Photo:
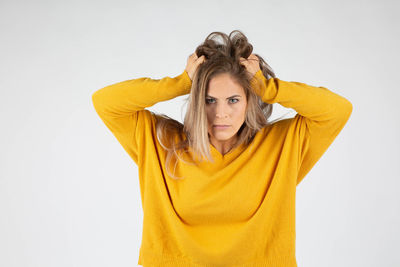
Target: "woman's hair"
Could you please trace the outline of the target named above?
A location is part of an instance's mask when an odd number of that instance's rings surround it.
[[[258,131],[267,125],[271,124],[279,119],[269,122],[270,117],[273,109],[273,105],[263,102],[260,96],[264,93],[259,91],[251,85],[252,78],[250,74],[243,65],[240,64],[240,57],[247,59],[252,53],[253,47],[248,41],[247,37],[239,30],[234,30],[228,35],[221,32],[213,32],[207,36],[204,42],[197,47],[195,52],[198,57],[205,56],[205,61],[198,66],[193,78],[191,90],[187,99],[188,105],[183,124],[163,114],[156,114],[156,128],[157,138],[163,148],[167,151],[166,162],[166,171],[173,179],[181,179],[172,174],[169,166],[173,157],[175,159],[174,172],[177,163],[179,159],[188,164],[196,164],[196,160],[202,161],[205,159],[213,162],[209,146],[209,141],[207,117],[205,109],[206,103],[206,96],[210,80],[214,77],[218,75],[227,73],[236,82],[243,87],[247,101],[245,120],[237,133],[238,137],[237,141],[232,149],[242,144],[249,145]],[[270,67],[261,56],[255,54],[259,60],[259,66],[263,74],[267,79],[276,77],[274,73]],[[188,162],[179,156],[184,152],[188,152],[190,149],[194,157],[189,158],[194,162]],[[216,40],[219,36],[222,42]]]

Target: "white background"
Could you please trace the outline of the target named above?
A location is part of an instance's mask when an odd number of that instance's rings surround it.
[[[296,222],[296,256],[299,267],[400,266],[399,249],[400,202],[399,111],[399,3],[395,1],[227,1],[5,1],[0,1],[0,124],[1,159],[0,167],[0,266],[8,267],[121,266],[137,266],[142,227],[142,210],[136,165],[96,114],[90,98],[93,93],[104,86],[128,79],[143,77],[159,78],[179,75],[184,70],[187,58],[210,32],[217,31],[228,33],[236,29],[243,31],[254,46],[253,52],[262,56],[273,69],[279,79],[326,87],[348,99],[353,105],[353,112],[345,127],[315,166],[297,187]],[[169,101],[158,103],[148,110],[162,112],[181,121],[186,107],[182,96]],[[277,117],[289,111],[277,103],[272,117]]]

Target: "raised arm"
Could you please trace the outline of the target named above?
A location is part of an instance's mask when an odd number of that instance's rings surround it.
[[[92,95],[92,101],[95,109],[100,118],[117,139],[133,160],[138,164],[138,155],[141,151],[139,146],[145,130],[152,127],[154,116],[150,111],[145,109],[159,102],[168,100],[178,96],[186,94],[190,92],[191,84],[191,79],[185,69],[181,74],[175,77],[165,77],[161,79],[153,79],[146,77],[122,81],[105,87],[96,91]]]
[[[139,155],[145,155],[145,142],[153,142],[148,137],[154,133],[155,121],[155,115],[144,108],[152,106],[159,102],[169,100],[178,96],[184,95],[189,93],[192,85],[192,78],[197,70],[198,66],[205,61],[204,56],[199,57],[194,53],[188,57],[185,70],[179,75],[175,77],[165,77],[161,79],[153,79],[146,77],[122,81],[105,87],[96,91],[92,95],[92,101],[95,109],[100,118],[117,139],[133,160],[138,164]]]
[[[291,123],[293,134],[297,135],[301,143],[298,167],[299,165],[297,184],[302,180],[324,153],[346,124],[352,112],[353,107],[351,102],[345,98],[331,91],[324,87],[318,87],[299,82],[290,82],[281,80],[277,78],[266,79],[261,70],[258,70],[253,77],[252,84],[259,93],[265,103],[278,103],[287,108],[293,108],[298,114],[292,119]]]

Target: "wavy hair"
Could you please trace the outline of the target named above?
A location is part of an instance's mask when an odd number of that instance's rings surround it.
[[[172,174],[169,165],[173,158],[175,159],[174,174],[178,159],[188,164],[196,164],[196,161],[202,161],[207,160],[214,163],[211,155],[206,111],[205,112],[206,98],[209,82],[212,78],[218,75],[228,73],[233,80],[242,86],[246,95],[247,103],[245,120],[237,133],[238,138],[232,149],[242,144],[249,145],[258,131],[264,127],[280,119],[269,121],[274,105],[263,102],[260,96],[264,93],[259,91],[251,85],[252,78],[250,74],[240,62],[240,56],[247,59],[252,53],[253,47],[248,41],[247,37],[239,30],[234,30],[228,35],[221,32],[212,32],[206,38],[195,50],[198,57],[205,56],[205,61],[198,66],[193,78],[191,90],[186,100],[188,105],[183,124],[178,121],[163,114],[156,114],[156,131],[158,141],[167,152],[166,161],[166,172],[174,179],[181,179]],[[255,54],[259,60],[259,66],[263,74],[267,79],[276,77],[270,66],[265,61],[261,56]],[[191,151],[191,162],[184,160],[180,155],[185,152]]]

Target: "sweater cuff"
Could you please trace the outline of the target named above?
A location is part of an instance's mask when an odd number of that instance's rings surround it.
[[[251,87],[254,89],[256,94],[261,97],[263,96],[265,92],[263,92],[263,79],[266,79],[263,74],[262,70],[260,68],[254,75],[250,83],[251,83]]]
[[[189,93],[191,89],[192,83],[192,82],[186,70],[184,70],[181,74],[177,76],[182,83],[184,89],[184,93]]]

